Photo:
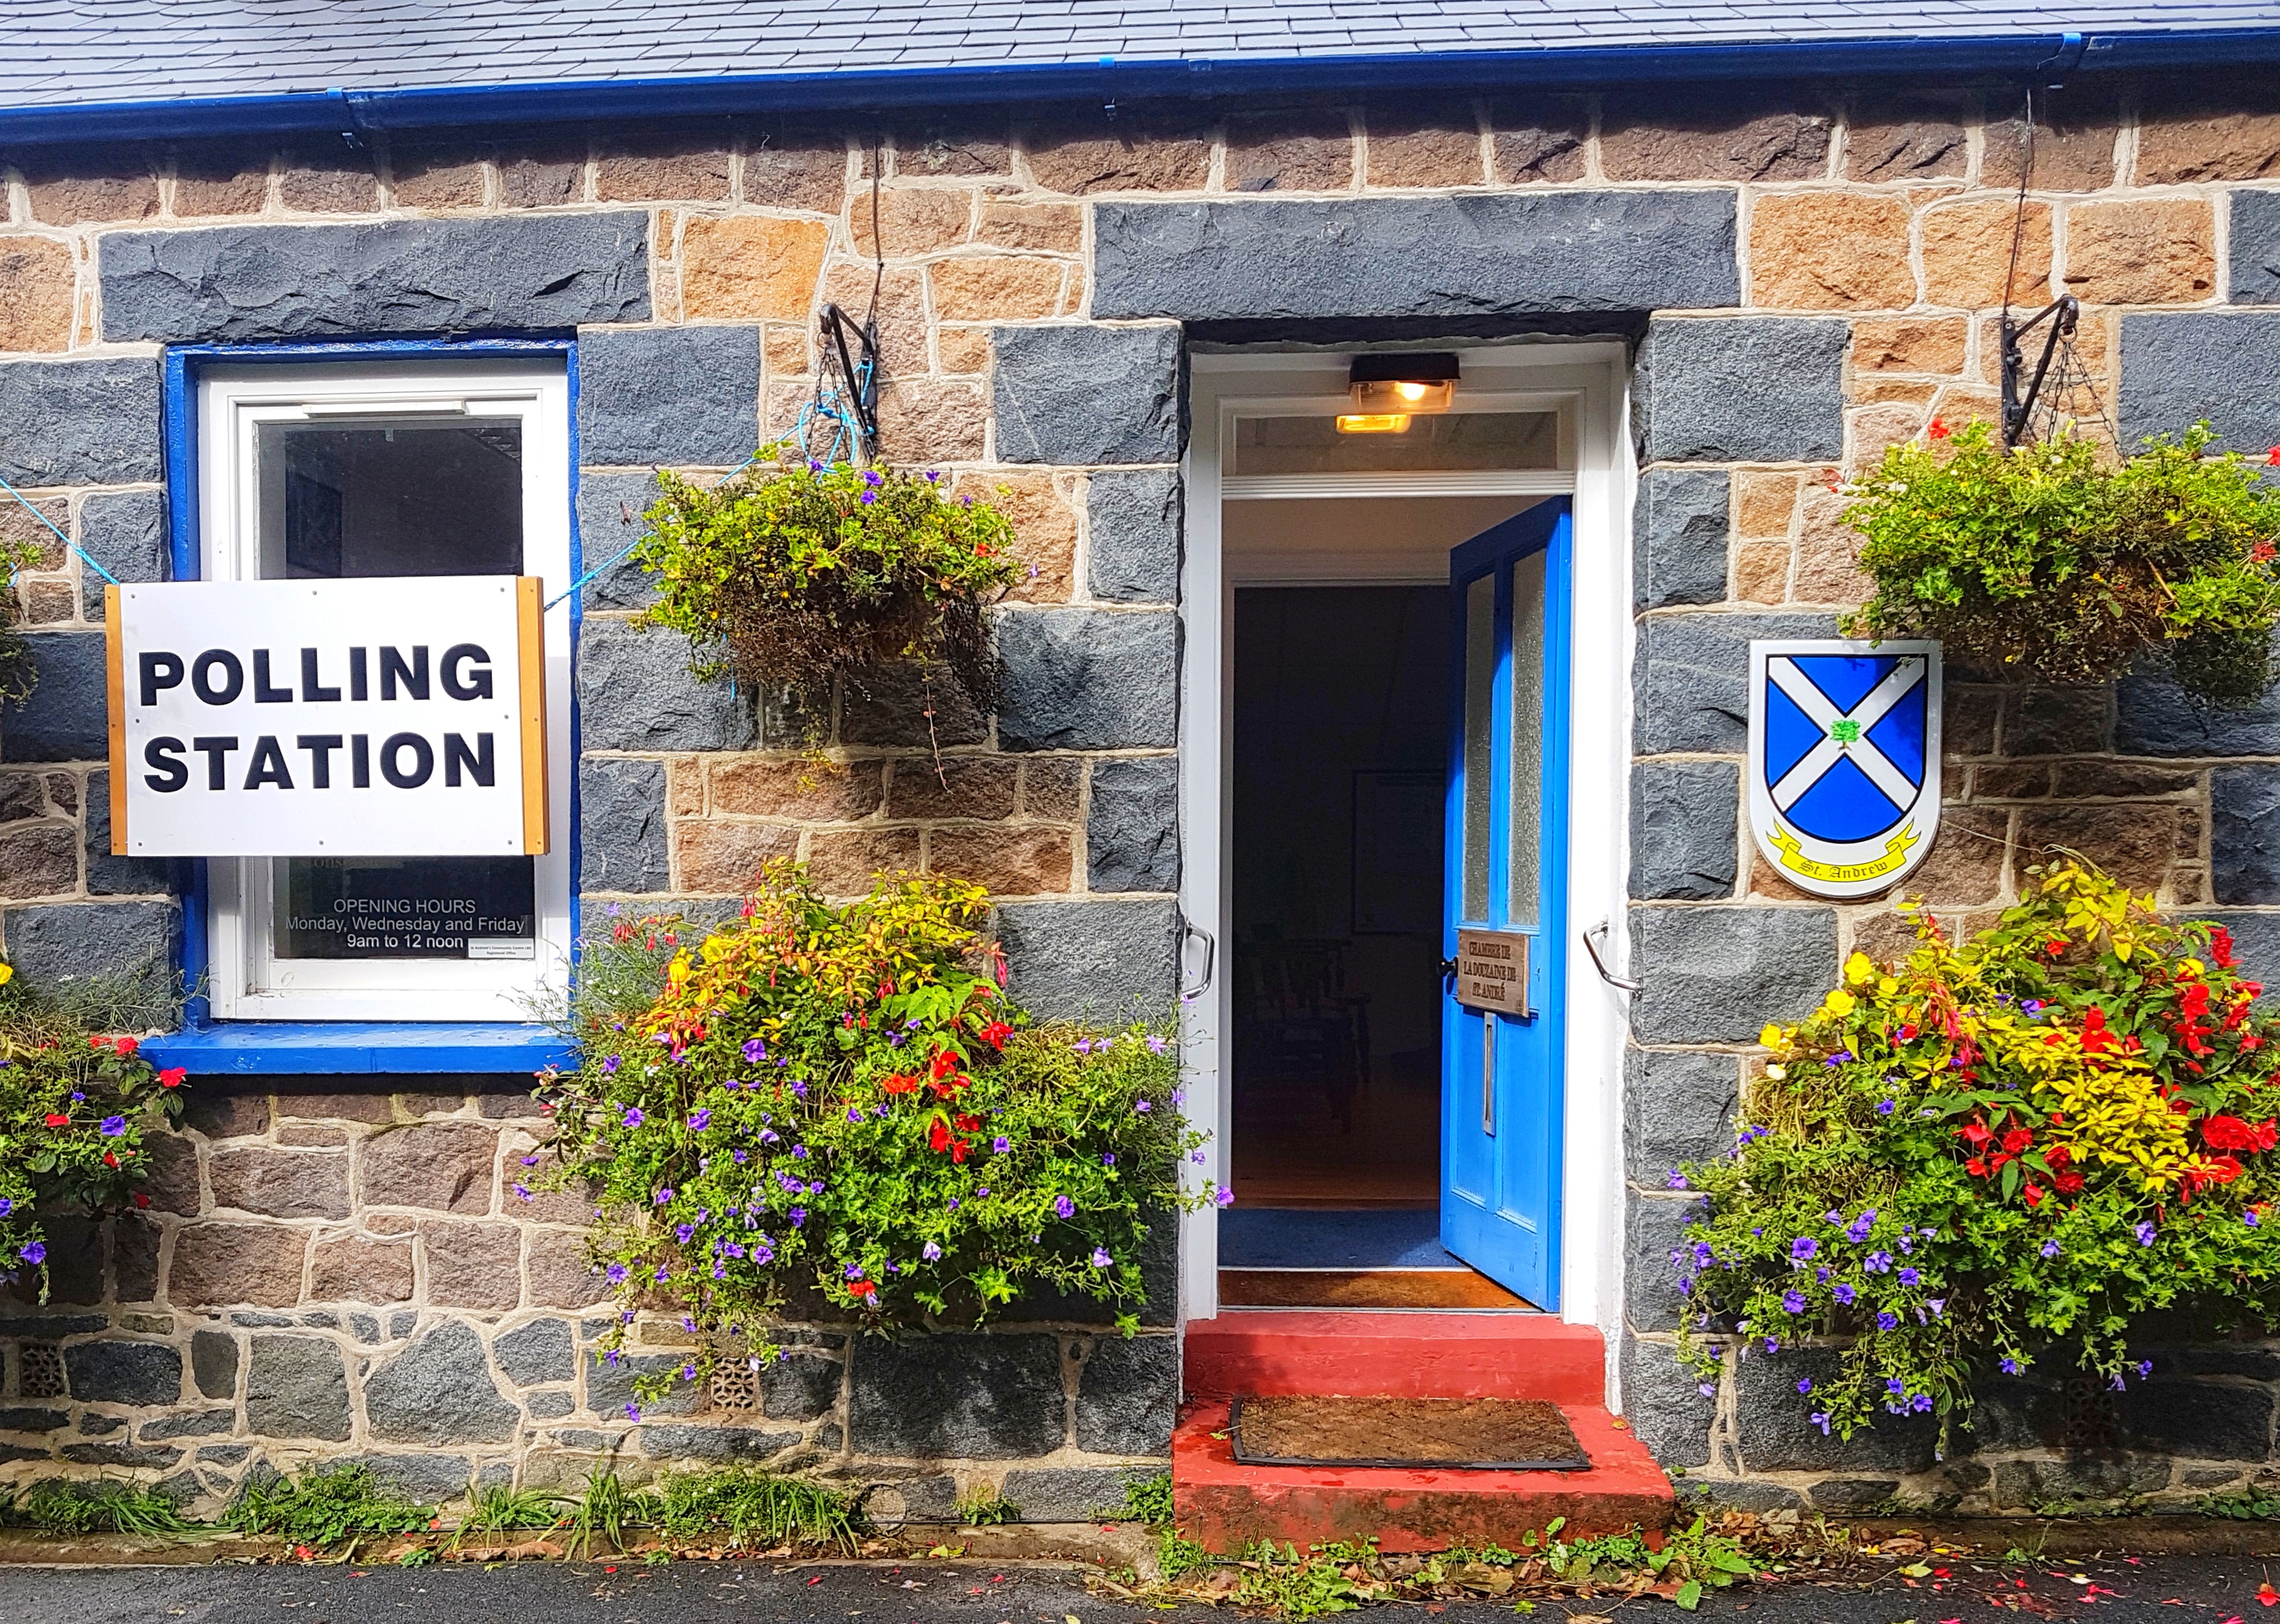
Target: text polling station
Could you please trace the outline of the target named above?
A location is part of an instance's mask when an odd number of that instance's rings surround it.
[[[106,589],[112,851],[142,857],[541,855],[548,840],[540,581],[535,577],[451,576],[135,584]]]

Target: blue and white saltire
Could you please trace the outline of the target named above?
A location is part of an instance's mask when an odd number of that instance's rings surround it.
[[[1790,883],[1815,895],[1842,899],[1879,895],[1897,885],[1927,857],[1937,833],[1940,804],[1940,656],[1935,642],[1826,640],[1761,640],[1750,645],[1748,799],[1752,831],[1759,849]]]

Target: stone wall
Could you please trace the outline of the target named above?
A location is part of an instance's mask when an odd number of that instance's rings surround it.
[[[813,128],[730,120],[261,148],[221,142],[11,158],[0,252],[0,469],[124,578],[165,572],[158,358],[164,344],[503,331],[578,335],[583,547],[597,563],[632,538],[657,466],[718,472],[790,423],[813,388],[819,304],[880,305],[886,452],[1005,504],[1035,573],[998,620],[1007,697],[995,718],[938,704],[930,738],[905,691],[841,695],[823,723],[840,771],[804,784],[793,720],[689,678],[674,640],[634,629],[641,579],[620,567],[589,588],[580,658],[582,888],[591,906],[720,905],[766,857],[792,852],[848,889],[880,863],[962,870],[998,889],[1019,994],[1044,1010],[1170,994],[1177,922],[1175,800],[1183,342],[1452,340],[1615,333],[1638,342],[1634,954],[1644,976],[1627,1089],[1630,1248],[1625,1384],[1643,1435],[1674,1465],[1706,1470],[1736,1494],[1845,1496],[1945,1482],[1905,1449],[1878,1469],[1825,1454],[1740,1379],[1705,1400],[1670,1366],[1669,1160],[1716,1143],[1762,1019],[1800,1010],[1848,945],[1895,940],[1888,908],[1833,908],[1789,893],[1752,862],[1738,822],[1744,647],[1750,635],[1822,631],[1860,590],[1829,482],[1930,421],[1992,410],[1992,322],[2017,246],[2018,302],[2076,292],[2098,399],[2128,437],[2210,411],[2241,443],[2277,441],[2280,294],[2280,112],[2180,84],[2090,82],[2047,100],[2023,194],[2024,131],[2011,100],[1968,89],[1821,87],[1267,107],[1084,108]],[[1952,689],[1947,826],[1922,880],[1953,917],[1994,906],[2043,845],[2077,845],[2184,905],[2223,907],[2249,951],[2280,957],[2272,861],[2280,708],[2205,724],[2151,677],[2091,697]],[[176,924],[172,874],[104,853],[99,600],[58,547],[18,582],[46,680],[0,721],[0,943],[35,977],[166,965]],[[569,1302],[436,1308],[458,1220],[358,1187],[378,1120],[264,1156],[343,1162],[373,1248],[404,1247],[426,1308],[234,1302],[214,1325],[250,1370],[260,1338],[298,1338],[358,1374],[456,1358],[478,1410],[518,1415],[511,1438],[443,1453],[480,1467],[544,1458],[534,1441],[576,1391],[510,1389],[501,1335],[522,1315],[581,1327]],[[1040,1400],[1033,1420],[983,1410],[1014,1458],[1063,1461],[1042,1395],[1075,1380],[1075,1437],[1088,1451],[1078,1328],[911,1347],[905,1412],[958,1412],[975,1359],[1018,1343]],[[151,1298],[209,1220],[174,1216],[163,1271],[116,1238],[102,1325],[56,1335],[172,1350],[118,1357],[199,1393],[189,1306]],[[967,1451],[966,1437],[866,1443],[862,1343],[849,1360],[849,1415],[804,1414],[797,1448],[902,1459]],[[342,1375],[350,1435],[298,1448],[377,1452],[367,1374]],[[1161,1340],[1100,1354],[1158,1359],[1124,1385],[1167,1404],[1175,1379]],[[518,1228],[523,1293],[549,1290],[531,1265],[574,1230]],[[331,1210],[254,1226],[316,1254]],[[2012,1505],[2030,1466],[1954,1487]],[[2207,1451],[2138,1417],[2153,1459]],[[2056,1461],[2038,1421],[2013,1435],[2014,1461]],[[204,1143],[211,1201],[236,1151]],[[230,1113],[229,1083],[201,1079],[210,1110]],[[474,1105],[451,1132],[504,1131]],[[314,1113],[280,1104],[261,1135]]]
[[[0,1303],[0,1482],[78,1466],[153,1473],[204,1511],[218,1509],[246,1473],[352,1458],[419,1497],[440,1501],[474,1483],[574,1488],[598,1466],[639,1480],[662,1470],[739,1461],[804,1470],[872,1492],[875,1517],[951,1520],[959,1496],[999,1489],[1033,1520],[1080,1520],[1121,1501],[1125,1477],[1156,1471],[1169,1445],[1178,1347],[1170,1331],[1169,1225],[1149,1266],[1157,1305],[1140,1335],[1120,1338],[1090,1304],[1036,1305],[986,1332],[884,1340],[834,1318],[783,1327],[784,1359],[723,1375],[628,1418],[633,1376],[678,1366],[688,1343],[675,1320],[643,1320],[632,1357],[612,1368],[589,1352],[610,1322],[606,1288],[584,1251],[585,1204],[574,1192],[518,1199],[519,1161],[544,1134],[534,1101],[500,1078],[420,1078],[420,1093],[350,1092],[336,1079],[273,1079],[256,1092],[196,1096],[183,1134],[151,1139],[150,1207],[105,1222],[51,1225],[53,1302],[44,1312]]]

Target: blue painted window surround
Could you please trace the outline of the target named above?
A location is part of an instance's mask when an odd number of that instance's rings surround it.
[[[552,1027],[536,1023],[213,1021],[201,989],[207,971],[209,889],[206,863],[191,861],[183,896],[183,981],[192,990],[181,1031],[145,1040],[140,1051],[156,1066],[185,1067],[194,1079],[321,1074],[529,1074],[569,1060],[573,1046]],[[570,572],[574,581],[583,570],[574,497],[578,469],[575,342],[565,339],[448,339],[173,347],[164,355],[165,443],[172,579],[196,580],[201,574],[196,385],[201,366],[223,362],[434,358],[557,355],[565,359],[569,389]],[[573,942],[578,935],[578,817],[573,772],[573,802],[566,816],[571,847],[571,920]],[[581,594],[569,605],[574,644],[581,617]],[[578,735],[574,707],[570,734],[574,756]]]

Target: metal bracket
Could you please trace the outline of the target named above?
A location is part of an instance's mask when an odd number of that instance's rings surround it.
[[[861,443],[860,450],[867,460],[877,457],[879,437],[877,403],[879,386],[879,348],[875,318],[859,326],[835,303],[826,304],[820,319],[821,335],[831,344]],[[852,334],[856,350],[851,355],[849,337]]]
[[[2079,300],[2072,296],[2062,296],[2022,323],[2014,325],[2007,312],[1999,319],[2002,438],[2006,450],[2015,447],[2026,433],[2028,422],[2060,342],[2073,335],[2078,324]],[[2024,363],[2020,341],[2045,320],[2052,322],[2031,381],[2022,398],[2018,384]]]
[[[1595,969],[1602,980],[1612,987],[1628,993],[1642,990],[1642,982],[1616,975],[1610,971],[1600,950],[1609,928],[1609,921],[1603,920],[1583,933],[1583,941]]]

